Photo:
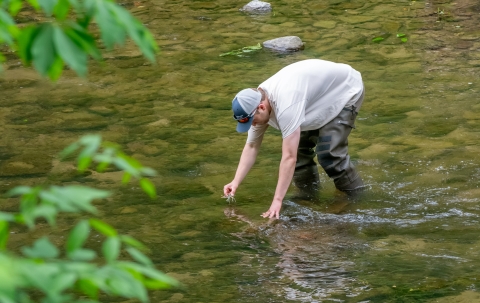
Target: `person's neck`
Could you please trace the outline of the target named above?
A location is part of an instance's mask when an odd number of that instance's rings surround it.
[[[267,101],[265,102],[265,106],[267,107],[267,109],[270,116],[272,108],[270,102],[270,101],[266,92],[267,91],[265,91],[261,88],[258,89],[261,91],[263,99],[263,100]]]

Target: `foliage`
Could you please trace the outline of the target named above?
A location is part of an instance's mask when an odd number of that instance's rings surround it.
[[[384,40],[386,38],[384,38],[380,36],[374,38],[373,37],[372,42],[380,42]]]
[[[379,43],[383,41],[389,37],[391,35],[389,34],[383,34],[385,35],[374,37],[372,40],[372,42],[377,43]],[[404,33],[398,33],[397,32],[396,37],[400,39],[400,41],[404,43],[408,41],[408,39]]]
[[[58,79],[62,73],[65,64],[81,76],[85,76],[87,72],[87,61],[89,56],[97,60],[101,60],[101,54],[95,40],[95,34],[98,32],[105,47],[110,50],[117,45],[123,45],[128,36],[134,41],[142,52],[151,62],[155,62],[155,53],[159,50],[150,32],[126,10],[112,1],[106,0],[0,0],[0,43],[6,43],[22,60],[25,65],[32,65],[42,75],[54,80]],[[44,15],[44,22],[34,23],[20,26],[15,23],[14,18],[23,9],[33,9],[40,15]],[[0,53],[0,63],[6,58]]]
[[[45,236],[20,249],[21,255],[8,249],[8,243],[11,226],[23,225],[33,230],[39,220],[47,222],[50,227],[55,227],[58,215],[62,213],[86,213],[92,216],[98,212],[92,201],[109,197],[110,192],[77,185],[63,186],[36,187],[20,186],[9,191],[8,197],[19,200],[19,211],[15,213],[9,212],[0,212],[0,303],[27,302],[61,303],[66,302],[98,302],[100,293],[138,299],[142,302],[148,302],[147,290],[179,286],[178,282],[157,270],[148,256],[144,254],[146,247],[131,236],[119,234],[113,227],[96,218],[80,219],[70,231],[62,249]],[[150,32],[126,10],[110,0],[0,0],[0,45],[5,44],[27,65],[32,65],[42,75],[54,80],[59,79],[65,65],[81,76],[86,76],[88,57],[101,60],[101,48],[105,47],[109,50],[131,38],[135,42],[146,58],[153,62],[158,48]],[[147,177],[155,175],[155,171],[142,165],[122,152],[116,145],[102,142],[100,136],[90,135],[82,138],[65,149],[61,154],[64,158],[78,151],[78,171],[85,171],[94,164],[100,173],[113,165],[124,173],[122,183],[127,183],[133,178],[138,180],[141,188],[152,198],[156,197],[155,187]],[[43,21],[18,25],[14,18],[28,10],[35,10],[37,20]],[[90,238],[97,237],[99,233],[104,239],[99,249],[88,248]],[[5,60],[5,55],[0,52],[0,63]],[[97,46],[97,35],[103,45]]]
[[[148,302],[147,289],[163,289],[179,285],[179,283],[156,269],[149,257],[144,254],[145,246],[135,239],[126,235],[120,235],[113,227],[98,219],[80,219],[70,232],[64,244],[64,249],[60,249],[45,236],[35,241],[32,245],[20,248],[23,258],[7,249],[10,225],[15,224],[25,225],[32,231],[35,227],[35,223],[42,218],[51,226],[55,226],[57,216],[61,213],[82,213],[97,214],[97,208],[91,204],[95,200],[110,197],[110,192],[77,185],[62,186],[38,187],[19,186],[9,191],[7,195],[11,197],[20,196],[19,213],[0,212],[0,303],[25,303],[39,301],[46,303],[83,302],[97,302],[100,293],[138,299],[142,302]],[[155,175],[155,171],[142,165],[120,151],[118,147],[109,143],[103,143],[99,135],[89,135],[82,138],[65,149],[61,155],[65,157],[78,150],[78,169],[82,172],[95,163],[97,171],[104,171],[111,164],[124,172],[123,182],[128,182],[132,177],[138,180],[146,193],[154,198],[155,192],[153,185],[146,177]],[[101,246],[101,256],[93,249],[84,247],[92,235],[92,229],[105,238]],[[131,261],[121,260],[120,256],[123,251],[130,257]]]
[[[230,55],[237,56],[241,57],[245,53],[251,52],[262,49],[262,47],[259,42],[257,45],[244,47],[240,49],[230,51],[230,52],[220,54],[219,56],[226,56]]]

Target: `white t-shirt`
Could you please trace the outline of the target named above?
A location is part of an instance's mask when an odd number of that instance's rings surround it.
[[[348,65],[317,59],[310,59],[297,62],[287,66],[258,86],[266,92],[269,99],[272,110],[268,124],[252,126],[249,131],[247,141],[249,143],[254,142],[262,138],[265,131],[269,125],[281,131],[283,139],[287,137],[299,127],[302,131],[319,129],[337,116],[343,108],[354,104],[361,95],[363,88],[361,74]]]

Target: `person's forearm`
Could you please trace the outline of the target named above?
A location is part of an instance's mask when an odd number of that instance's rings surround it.
[[[249,171],[252,167],[256,160],[256,158],[259,149],[257,145],[250,144],[246,144],[242,152],[242,153],[237,170],[235,175],[234,180],[237,184],[240,184],[243,180]]]
[[[287,156],[283,157],[280,164],[279,176],[277,185],[273,201],[282,203],[283,200],[289,187],[295,170],[296,158],[293,156]]]

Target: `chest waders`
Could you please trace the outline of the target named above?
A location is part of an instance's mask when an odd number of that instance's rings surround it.
[[[335,118],[319,129],[301,132],[293,181],[295,185],[300,191],[300,195],[305,198],[314,198],[320,188],[320,184],[317,166],[314,160],[315,154],[318,161],[329,177],[333,179],[336,188],[348,194],[353,194],[363,189],[364,185],[362,180],[354,166],[351,162],[348,153],[348,137],[351,131],[355,127],[354,123],[364,99],[364,94],[363,92],[358,101],[352,106],[343,108],[341,112]]]

